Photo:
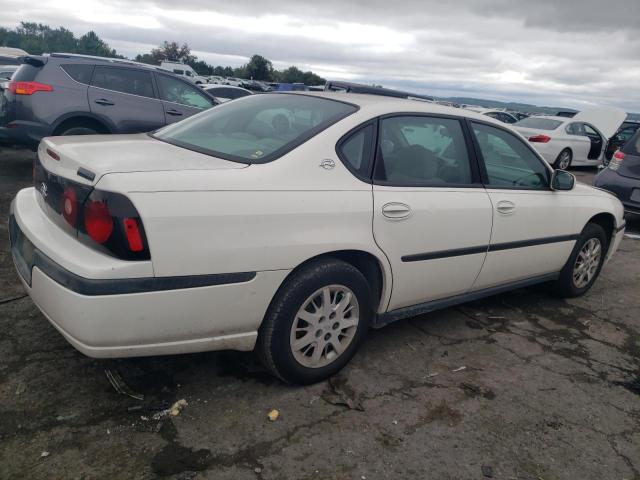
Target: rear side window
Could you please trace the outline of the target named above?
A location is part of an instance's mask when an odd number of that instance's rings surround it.
[[[264,94],[250,96],[240,100],[226,103],[162,129],[155,133],[154,137],[172,144],[214,156],[246,163],[264,163],[278,158],[306,141],[321,131],[357,110],[355,106],[334,100],[294,94]]]
[[[501,129],[481,124],[473,123],[473,131],[479,146],[486,169],[488,180],[488,186],[501,188],[530,189],[547,189],[549,182],[549,171],[540,159],[516,136]]]
[[[380,125],[378,157],[374,176],[376,181],[397,186],[427,186],[468,185],[473,183],[469,157],[461,125],[458,120],[444,118],[415,116],[401,116],[382,119]]]
[[[205,109],[213,106],[213,102],[202,94],[198,88],[181,80],[165,75],[157,75],[160,96],[162,100],[180,104],[191,107]]]
[[[151,73],[147,71],[110,67],[96,66],[92,84],[93,86],[123,93],[131,94],[151,98],[155,98],[151,76]]]
[[[74,80],[80,83],[86,84],[90,83],[94,67],[93,65],[81,64],[70,64],[66,65],[61,65],[61,68]]]
[[[638,130],[636,134],[631,139],[631,140],[626,143],[622,149],[622,152],[629,155],[640,156],[640,130]]]
[[[346,138],[341,141],[338,146],[338,154],[347,167],[355,173],[358,177],[363,178],[369,177],[372,155],[373,146],[374,124],[369,124],[352,133]]]

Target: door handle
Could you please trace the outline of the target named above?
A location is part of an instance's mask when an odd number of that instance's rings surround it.
[[[166,112],[168,115],[177,116],[182,116],[183,114],[183,113],[175,109],[169,109],[171,110],[167,110]]]
[[[513,213],[516,210],[516,206],[513,202],[509,201],[499,201],[497,204],[496,208],[499,213],[506,215]]]
[[[409,216],[411,212],[411,208],[407,205],[402,203],[393,202],[385,204],[382,208],[382,213],[385,217],[393,219],[398,219],[405,218]]]
[[[107,106],[112,106],[115,104],[109,100],[105,99],[98,99],[94,101],[97,104]]]

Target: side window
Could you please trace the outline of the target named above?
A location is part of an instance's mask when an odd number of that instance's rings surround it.
[[[402,116],[383,119],[380,123],[378,157],[374,175],[375,180],[399,186],[411,185],[426,186],[463,185],[473,184],[470,162],[461,125],[458,120],[423,116]]]
[[[369,124],[352,133],[348,138],[342,140],[339,144],[337,149],[340,157],[346,165],[360,177],[369,177],[371,163],[374,131],[374,124]]]
[[[205,109],[213,106],[213,102],[202,94],[194,87],[181,80],[164,75],[157,75],[160,97],[162,100],[202,109]]]
[[[74,80],[80,83],[86,84],[88,85],[90,83],[92,74],[95,66],[86,64],[69,64],[67,65],[61,65],[61,68]]]
[[[147,71],[99,66],[96,66],[92,84],[93,86],[124,93],[147,97],[155,98],[151,77],[151,73]]]
[[[600,136],[592,127],[586,124],[584,126],[585,134],[590,137],[597,137],[599,138]]]
[[[488,186],[530,189],[546,189],[549,184],[549,170],[537,156],[518,138],[514,135],[501,129],[481,124],[473,123],[473,131],[479,146],[487,172],[488,180]]]
[[[173,72],[179,75],[184,75],[184,70],[178,69],[173,69]]]

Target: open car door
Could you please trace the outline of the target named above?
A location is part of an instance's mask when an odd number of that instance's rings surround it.
[[[576,114],[573,118],[574,121],[581,121],[593,125],[604,136],[606,141],[613,137],[627,117],[627,113],[622,109],[610,107],[599,107],[582,111]]]

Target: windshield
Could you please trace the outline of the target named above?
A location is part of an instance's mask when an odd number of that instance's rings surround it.
[[[295,94],[264,94],[244,98],[215,107],[205,112],[166,127],[153,134],[154,138],[182,147],[218,157],[245,163],[265,163],[281,156],[331,125],[357,110],[353,105],[329,99]]]
[[[536,117],[529,117],[521,120],[513,125],[517,127],[522,127],[535,129],[542,130],[554,130],[560,126],[564,122],[560,121],[551,119]]]

